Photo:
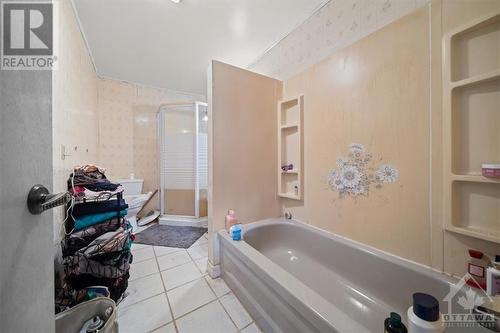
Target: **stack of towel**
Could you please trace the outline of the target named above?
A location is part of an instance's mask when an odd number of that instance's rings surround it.
[[[129,270],[132,259],[130,250],[133,239],[132,228],[124,218],[127,213],[128,206],[122,198],[122,191],[121,186],[110,182],[104,175],[105,169],[92,165],[76,167],[68,180],[68,189],[73,195],[74,199],[68,208],[68,217],[65,223],[66,235],[62,242],[62,248],[66,287],[73,290],[77,291],[90,286],[104,286],[108,288],[112,299],[118,300],[128,286]]]

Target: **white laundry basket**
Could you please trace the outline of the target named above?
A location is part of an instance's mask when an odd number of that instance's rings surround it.
[[[100,297],[89,301],[79,304],[68,310],[62,312],[56,315],[55,324],[55,333],[78,333],[85,323],[86,322],[96,316],[98,316],[106,322],[103,327],[99,330],[99,333],[119,333],[117,318],[117,310],[115,302],[108,298]]]

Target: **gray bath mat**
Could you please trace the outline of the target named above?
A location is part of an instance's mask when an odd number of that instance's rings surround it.
[[[175,226],[161,225],[157,224],[152,226],[141,232],[136,234],[135,237],[134,243],[149,245],[170,247],[183,248],[188,248],[202,236],[208,229],[206,228],[202,228],[186,226]]]

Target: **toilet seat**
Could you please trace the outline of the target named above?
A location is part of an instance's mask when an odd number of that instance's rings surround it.
[[[149,192],[145,194],[131,195],[125,195],[123,198],[129,206],[127,211],[127,215],[125,217],[132,227],[133,233],[138,229],[137,220],[137,213],[141,210],[153,193]]]

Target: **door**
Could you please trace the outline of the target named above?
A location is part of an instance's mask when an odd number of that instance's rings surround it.
[[[198,185],[196,190],[198,194],[197,203],[198,201],[198,212],[197,217],[204,218],[208,217],[208,108],[207,104],[198,102],[196,105],[196,112],[198,119],[198,140],[197,138],[198,146],[196,147],[197,157],[197,183]]]
[[[55,328],[54,323],[54,270],[53,219],[51,210],[36,216],[28,212],[26,204],[27,194],[33,184],[42,184],[52,189],[52,72],[47,70],[0,70],[0,232],[0,320],[2,332],[53,332]]]
[[[196,132],[197,124],[197,119],[195,116],[195,103],[188,104],[170,105],[163,108],[160,112],[160,153],[161,204],[162,214],[175,216],[192,217],[196,217],[196,201],[197,197],[196,188],[196,162],[197,136]]]

